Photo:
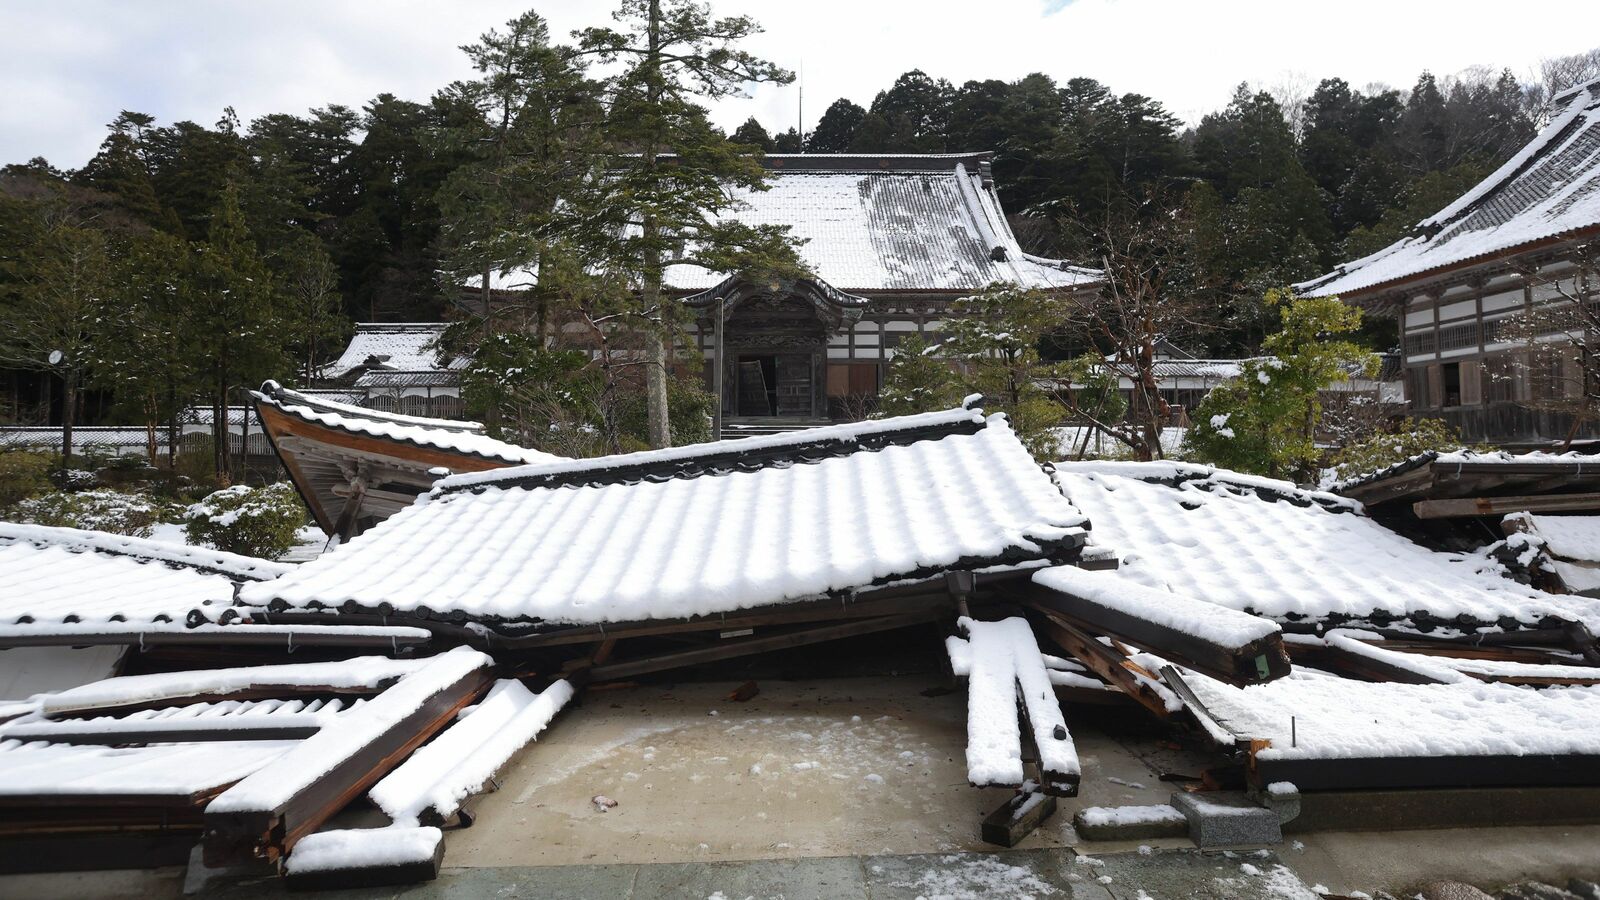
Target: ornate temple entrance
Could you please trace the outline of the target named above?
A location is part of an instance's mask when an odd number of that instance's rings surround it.
[[[721,390],[720,419],[728,424],[791,425],[817,424],[829,421],[826,376],[828,336],[858,319],[865,301],[810,280],[758,286],[732,278],[711,291],[686,299],[689,304],[703,310],[704,324],[713,335],[710,365],[713,392]]]

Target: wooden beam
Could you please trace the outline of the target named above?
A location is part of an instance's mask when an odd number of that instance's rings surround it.
[[[130,744],[267,740],[275,741],[304,739],[318,732],[323,724],[306,722],[307,716],[291,714],[284,716],[260,716],[232,717],[236,723],[228,728],[215,723],[209,727],[182,727],[184,723],[198,724],[217,720],[179,719],[168,724],[158,720],[134,720],[101,725],[73,721],[33,723],[13,726],[0,734],[0,738],[48,742],[60,744],[113,746]],[[290,720],[282,723],[273,721],[276,717]]]
[[[205,813],[206,830],[203,846],[207,865],[214,866],[281,858],[303,837],[313,832],[440,730],[448,726],[462,709],[477,701],[494,680],[490,668],[477,667],[428,695],[417,707],[409,711],[309,782],[281,804],[271,809]],[[368,711],[384,703],[383,696],[368,702]],[[249,777],[266,777],[267,769]]]
[[[388,634],[329,631],[298,632],[279,630],[254,629],[249,625],[232,625],[203,630],[159,630],[153,631],[123,630],[94,633],[51,633],[48,625],[41,625],[38,634],[15,633],[0,636],[0,648],[62,646],[262,646],[299,648],[303,647],[392,648],[426,643],[430,637],[407,633]]]
[[[577,675],[588,683],[627,679],[638,675],[704,664],[751,654],[762,653],[907,627],[928,621],[944,611],[935,609],[922,613],[908,614],[861,620],[822,627],[722,642],[706,647],[674,653],[595,666]]]
[[[1301,664],[1369,682],[1393,682],[1409,684],[1445,684],[1444,680],[1383,659],[1377,655],[1370,655],[1323,643],[1308,643],[1292,642],[1287,646],[1296,665]]]
[[[1070,655],[1078,660],[1103,680],[1115,686],[1158,718],[1166,721],[1171,715],[1163,698],[1142,681],[1136,673],[1144,672],[1119,652],[1100,643],[1065,618],[1051,611],[1041,611],[1043,631]]]
[[[980,829],[982,839],[987,843],[1009,848],[1014,846],[1056,813],[1058,805],[1057,799],[1038,790],[1023,790],[1018,791],[1001,806],[983,820]]]
[[[1413,512],[1419,519],[1436,519],[1503,515],[1515,512],[1574,512],[1600,510],[1600,493],[1565,494],[1424,500],[1413,503]]]
[[[1236,686],[1246,686],[1272,680],[1290,673],[1290,663],[1281,634],[1276,632],[1239,646],[1228,646],[1176,628],[1167,622],[1061,590],[1030,582],[1011,588],[1031,607],[1086,632],[1102,634],[1153,653]],[[1197,604],[1201,602],[1174,595],[1171,603]],[[1245,614],[1229,610],[1216,613],[1242,618]]]

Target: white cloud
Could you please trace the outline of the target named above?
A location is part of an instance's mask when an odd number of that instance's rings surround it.
[[[1293,4],[1260,0],[990,0],[981,4],[935,0],[810,0],[804,3],[716,0],[718,13],[750,12],[768,29],[750,46],[782,65],[805,71],[806,120],[811,124],[840,95],[865,105],[902,72],[915,67],[957,83],[973,78],[1013,79],[1037,70],[1061,80],[1081,74],[1097,78],[1117,91],[1150,94],[1189,121],[1222,105],[1240,80],[1269,85],[1296,74],[1310,81],[1337,74],[1358,86],[1377,81],[1404,87],[1424,68],[1447,74],[1477,63],[1508,67],[1525,76],[1541,57],[1583,51],[1600,39],[1600,5],[1590,0],[1550,0],[1533,8],[1479,0],[1448,2],[1377,0]],[[149,112],[164,122],[187,118],[209,124],[230,104],[245,118],[336,103],[358,106],[383,91],[419,101],[450,80],[471,74],[457,47],[527,8],[527,0],[459,0],[447,4],[413,0],[288,0],[226,4],[190,0],[5,4],[0,17],[0,163],[46,154],[56,165],[77,166],[93,153],[111,119],[123,108]],[[760,85],[752,98],[725,100],[714,113],[726,128],[753,114],[778,131],[796,121],[797,88]],[[535,4],[557,35],[609,19],[610,0],[553,0]]]

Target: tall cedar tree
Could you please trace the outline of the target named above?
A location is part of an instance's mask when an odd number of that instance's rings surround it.
[[[762,189],[765,174],[759,160],[743,152],[708,124],[698,100],[709,101],[739,93],[751,82],[789,83],[792,74],[743,50],[737,44],[761,30],[754,20],[744,16],[713,18],[708,5],[690,0],[625,0],[614,15],[618,28],[590,28],[578,33],[583,52],[622,69],[606,85],[610,109],[605,129],[611,148],[598,172],[578,186],[562,235],[590,265],[625,275],[628,283],[637,285],[639,318],[647,338],[645,365],[649,444],[658,448],[672,443],[668,404],[669,350],[677,336],[676,307],[662,292],[668,264],[700,265],[715,272],[740,273],[763,280],[801,274],[786,227],[744,225],[725,215],[735,208],[734,189]]]
[[[109,286],[110,254],[106,235],[84,222],[56,196],[42,201],[20,201],[0,194],[0,365],[53,374],[63,385],[61,449],[64,464],[70,464],[73,451],[73,428],[78,415],[79,393],[105,332],[106,299]]]
[[[600,120],[596,85],[585,77],[580,59],[571,48],[551,44],[547,22],[530,11],[508,22],[504,32],[488,31],[475,43],[462,48],[480,75],[476,79],[451,85],[445,93],[477,113],[444,135],[467,160],[450,174],[438,196],[443,220],[444,270],[458,282],[479,279],[483,335],[496,331],[492,274],[540,267],[550,245],[546,229],[561,187],[582,176],[588,164],[594,128]],[[547,331],[552,297],[549,279],[536,279],[530,289],[534,296],[532,331],[542,341]],[[507,309],[504,316],[526,320],[526,309]]]
[[[285,369],[280,302],[272,275],[252,241],[241,211],[237,186],[228,181],[212,214],[206,242],[194,248],[188,286],[187,344],[196,364],[196,381],[201,396],[208,398],[213,414],[212,436],[215,472],[220,481],[229,479],[233,458],[228,437],[228,407],[237,387],[255,385]]]

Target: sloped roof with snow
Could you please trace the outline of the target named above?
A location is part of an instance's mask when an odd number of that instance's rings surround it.
[[[133,628],[157,621],[183,623],[190,609],[231,606],[235,582],[274,579],[292,566],[226,552],[74,529],[0,522],[0,629],[47,630],[65,623]]]
[[[374,367],[386,370],[414,371],[445,371],[463,368],[466,360],[457,359],[441,363],[436,345],[447,327],[446,323],[358,323],[349,343],[339,358],[323,370],[324,377],[336,379],[344,377],[357,369]]]
[[[477,619],[593,623],[703,615],[774,604],[955,569],[1072,558],[1083,541],[1082,519],[1020,444],[1004,418],[964,409],[657,451],[459,475],[442,480],[419,502],[269,587],[241,592],[243,603],[376,608],[425,613],[462,613]]]
[[[1293,484],[1179,463],[1059,463],[1055,477],[1070,501],[1093,522],[1092,543],[1115,550],[1124,562],[1120,574],[1148,585],[1282,621],[1300,620],[1398,622],[1459,627],[1468,623],[1536,625],[1548,615],[1600,627],[1600,601],[1548,594],[1502,576],[1497,564],[1483,556],[1430,551],[1370,519],[1358,503],[1328,494],[1298,490]]]
[[[1000,281],[1031,288],[1058,289],[1092,285],[1102,279],[1102,272],[1024,253],[1010,228],[989,170],[991,153],[917,155],[846,155],[806,154],[765,156],[767,190],[732,190],[742,207],[731,216],[744,224],[789,226],[791,235],[805,242],[796,251],[815,277],[830,288],[845,293],[914,291],[971,292]],[[668,267],[666,282],[670,289],[697,292],[717,286],[727,275],[687,264]],[[490,282],[499,290],[528,287],[537,277],[530,272],[498,273]]]
[[[251,392],[256,401],[299,419],[326,427],[394,441],[486,458],[511,464],[546,463],[563,459],[555,455],[498,440],[483,433],[483,424],[475,422],[426,418],[385,412],[304,394],[267,381],[260,392]]]
[[[1556,239],[1600,233],[1600,79],[1555,97],[1551,121],[1532,141],[1494,173],[1443,210],[1418,224],[1413,234],[1369,256],[1341,265],[1330,273],[1296,286],[1301,293],[1314,296],[1357,295],[1405,280]]]

